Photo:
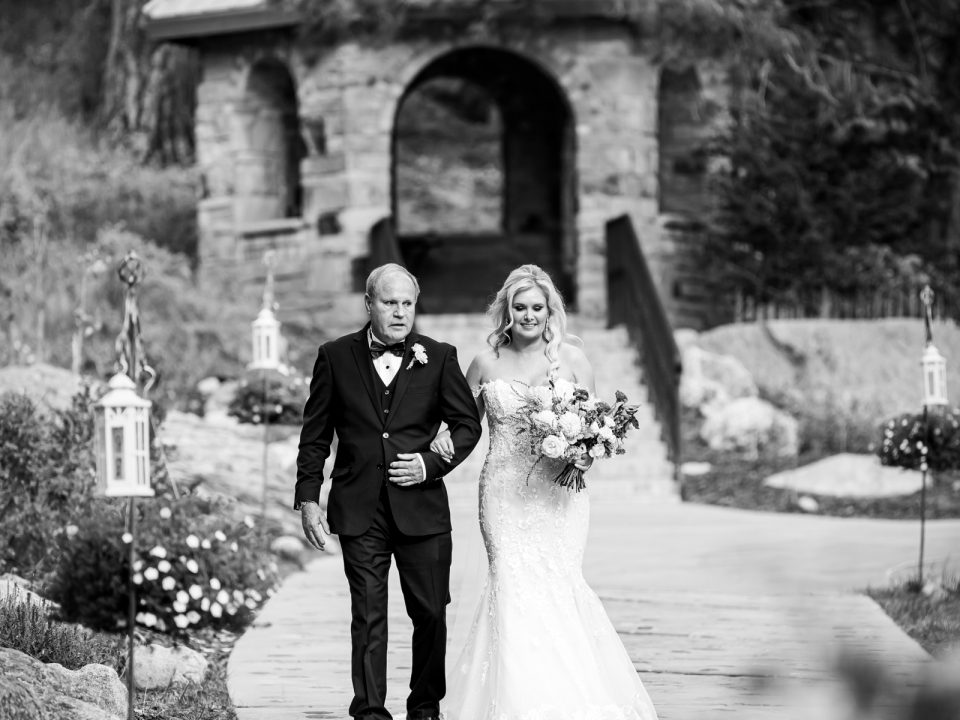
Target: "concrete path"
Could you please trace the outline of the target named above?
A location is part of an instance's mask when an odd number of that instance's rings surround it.
[[[612,482],[592,487],[592,523],[584,575],[601,597],[663,720],[840,717],[839,685],[830,664],[845,649],[884,663],[890,676],[888,689],[907,689],[928,656],[871,601],[856,592],[870,585],[885,585],[891,572],[907,573],[917,558],[918,523],[758,513],[648,499],[631,491],[630,484]],[[228,667],[230,692],[240,720],[284,720],[296,718],[345,718],[350,696],[349,663],[349,602],[340,557],[319,556],[304,572],[290,576],[235,648]],[[455,527],[454,595],[470,597],[476,592],[470,581],[480,553],[475,516],[475,487],[458,476],[449,482]],[[389,707],[401,719],[409,668],[409,627],[395,576],[391,590]],[[950,562],[953,573],[960,571],[960,521],[936,521],[928,525],[927,557],[939,567]],[[901,699],[894,693],[883,702],[893,718]],[[458,635],[463,614],[450,621]],[[466,477],[476,477],[475,468],[465,469]]]

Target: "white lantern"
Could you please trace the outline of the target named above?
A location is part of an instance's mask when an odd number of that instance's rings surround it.
[[[134,382],[125,374],[119,372],[108,383],[109,390],[95,405],[95,430],[96,458],[99,494],[111,497],[151,497],[155,494],[150,483],[149,412],[152,403],[137,394]]]
[[[946,360],[932,343],[927,343],[922,359],[923,381],[923,404],[927,406],[944,405],[948,404],[946,382]]]
[[[280,323],[275,317],[273,311],[266,305],[259,312],[257,317],[252,324],[252,338],[253,360],[250,367],[254,369],[277,369],[280,364]]]

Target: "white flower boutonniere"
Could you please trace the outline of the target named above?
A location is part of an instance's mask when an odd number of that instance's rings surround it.
[[[428,362],[428,358],[424,347],[420,343],[416,343],[412,346],[413,358],[405,369],[410,370],[413,366],[415,362],[425,366]]]

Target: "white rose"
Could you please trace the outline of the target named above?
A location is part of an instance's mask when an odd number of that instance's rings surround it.
[[[559,428],[565,437],[569,440],[575,440],[580,436],[582,428],[581,418],[575,413],[569,412],[565,412],[558,419]]]
[[[615,424],[613,419],[608,415],[604,416],[604,426],[608,428],[612,428]]]
[[[540,428],[546,430],[555,430],[557,426],[557,416],[551,410],[540,410],[533,414],[531,418],[535,425]]]
[[[590,457],[597,459],[606,456],[606,451],[605,446],[601,443],[599,443],[594,445],[590,448],[589,453]]]
[[[615,438],[613,431],[610,427],[605,426],[599,429],[598,436],[601,439],[606,442],[609,441],[613,441]]]
[[[595,421],[589,425],[589,433],[591,437],[595,437],[599,435],[601,430],[600,425]]]
[[[560,437],[556,435],[549,435],[542,441],[541,450],[546,457],[555,459],[560,457],[566,449],[568,443]]]

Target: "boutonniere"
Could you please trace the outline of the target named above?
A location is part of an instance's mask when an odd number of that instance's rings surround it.
[[[413,357],[405,369],[410,370],[413,366],[415,362],[425,366],[428,362],[428,358],[424,347],[419,343],[415,343],[412,347]]]

